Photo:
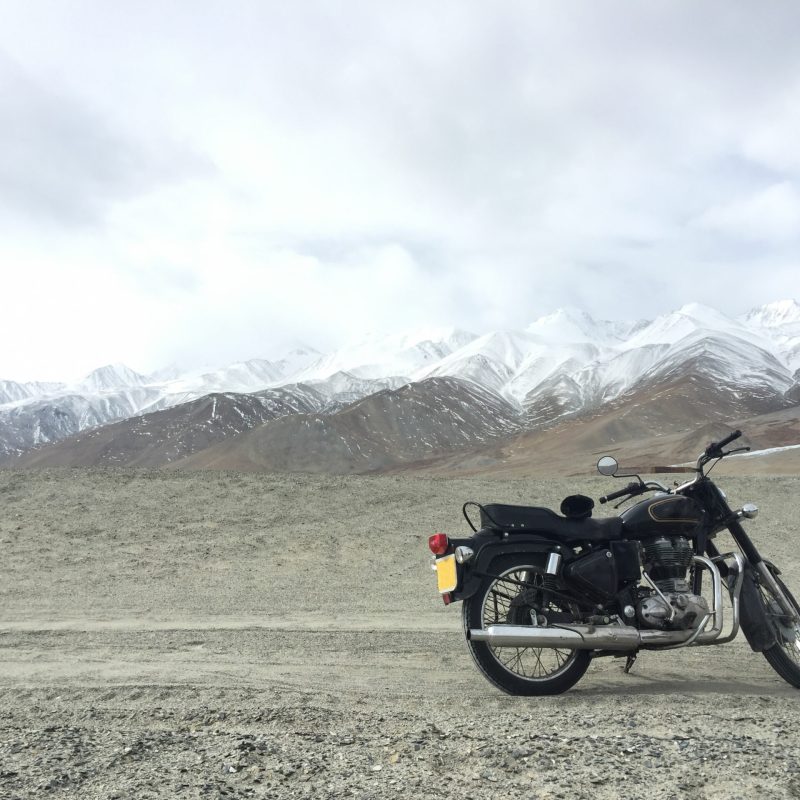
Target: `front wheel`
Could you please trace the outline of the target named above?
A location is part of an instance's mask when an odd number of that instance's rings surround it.
[[[532,625],[532,614],[547,619],[549,614],[556,613],[560,619],[577,612],[563,597],[563,587],[558,600],[547,590],[554,587],[554,578],[545,574],[541,567],[530,563],[506,564],[498,573],[498,577],[485,580],[478,591],[463,602],[463,620],[471,654],[478,668],[490,682],[505,692],[515,695],[551,695],[563,693],[573,686],[585,673],[591,660],[590,651],[553,648],[516,647],[493,647],[488,642],[469,640],[469,630],[486,628],[495,624]]]
[[[763,655],[780,676],[795,687],[800,688],[800,623],[794,623],[785,615],[772,591],[764,581],[759,579],[758,588],[767,618],[774,630],[777,642],[771,647],[763,651]],[[800,615],[800,606],[781,579],[773,571],[773,576],[784,594]]]

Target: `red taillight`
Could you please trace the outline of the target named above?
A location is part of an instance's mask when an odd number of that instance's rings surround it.
[[[434,555],[441,556],[445,554],[449,546],[449,541],[447,535],[442,533],[436,533],[430,536],[428,541],[430,550]]]

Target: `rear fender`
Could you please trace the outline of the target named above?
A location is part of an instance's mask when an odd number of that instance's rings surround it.
[[[514,534],[499,536],[495,534],[490,539],[478,534],[469,544],[475,551],[473,558],[465,565],[458,590],[453,593],[453,600],[464,600],[475,594],[486,576],[496,577],[493,565],[501,559],[505,560],[510,556],[536,556],[538,561],[543,561],[548,553],[559,552],[567,563],[573,556],[573,551],[562,543],[544,538],[534,534]]]

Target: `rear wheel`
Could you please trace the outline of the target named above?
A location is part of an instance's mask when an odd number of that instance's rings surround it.
[[[548,695],[559,694],[571,688],[585,673],[591,660],[590,651],[555,648],[517,647],[494,647],[486,642],[470,640],[468,634],[470,629],[483,629],[495,624],[532,625],[534,617],[540,625],[554,613],[561,622],[569,621],[578,612],[569,601],[553,595],[547,590],[558,587],[556,579],[544,573],[543,567],[527,562],[507,564],[497,572],[498,577],[486,579],[476,594],[463,602],[463,619],[471,654],[479,669],[490,682],[507,693],[517,695]]]
[[[773,592],[763,580],[758,579],[758,588],[767,617],[773,628],[777,641],[775,645],[763,651],[763,655],[780,676],[795,687],[800,688],[800,623],[792,621],[783,611]],[[800,616],[800,606],[781,579],[773,573],[775,579],[785,596]]]

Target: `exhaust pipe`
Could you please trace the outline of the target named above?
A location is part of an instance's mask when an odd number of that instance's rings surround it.
[[[631,626],[607,626],[565,625],[557,627],[539,627],[498,624],[484,629],[471,629],[468,636],[475,641],[484,641],[494,647],[524,647],[587,650],[605,649],[622,651],[635,650],[654,644],[664,645],[682,644],[695,635],[696,631],[642,631]]]
[[[493,647],[520,647],[631,651],[643,648],[679,647],[694,644],[712,644],[720,636],[723,626],[722,599],[722,579],[718,568],[711,560],[702,556],[695,556],[694,561],[707,568],[711,574],[713,589],[713,607],[695,629],[677,631],[641,630],[632,626],[618,625],[599,626],[589,625],[566,625],[537,627],[500,624],[492,625],[484,629],[469,629],[470,640],[486,642]],[[734,606],[734,625],[738,627],[738,608]],[[714,623],[709,631],[704,630],[712,618]]]

